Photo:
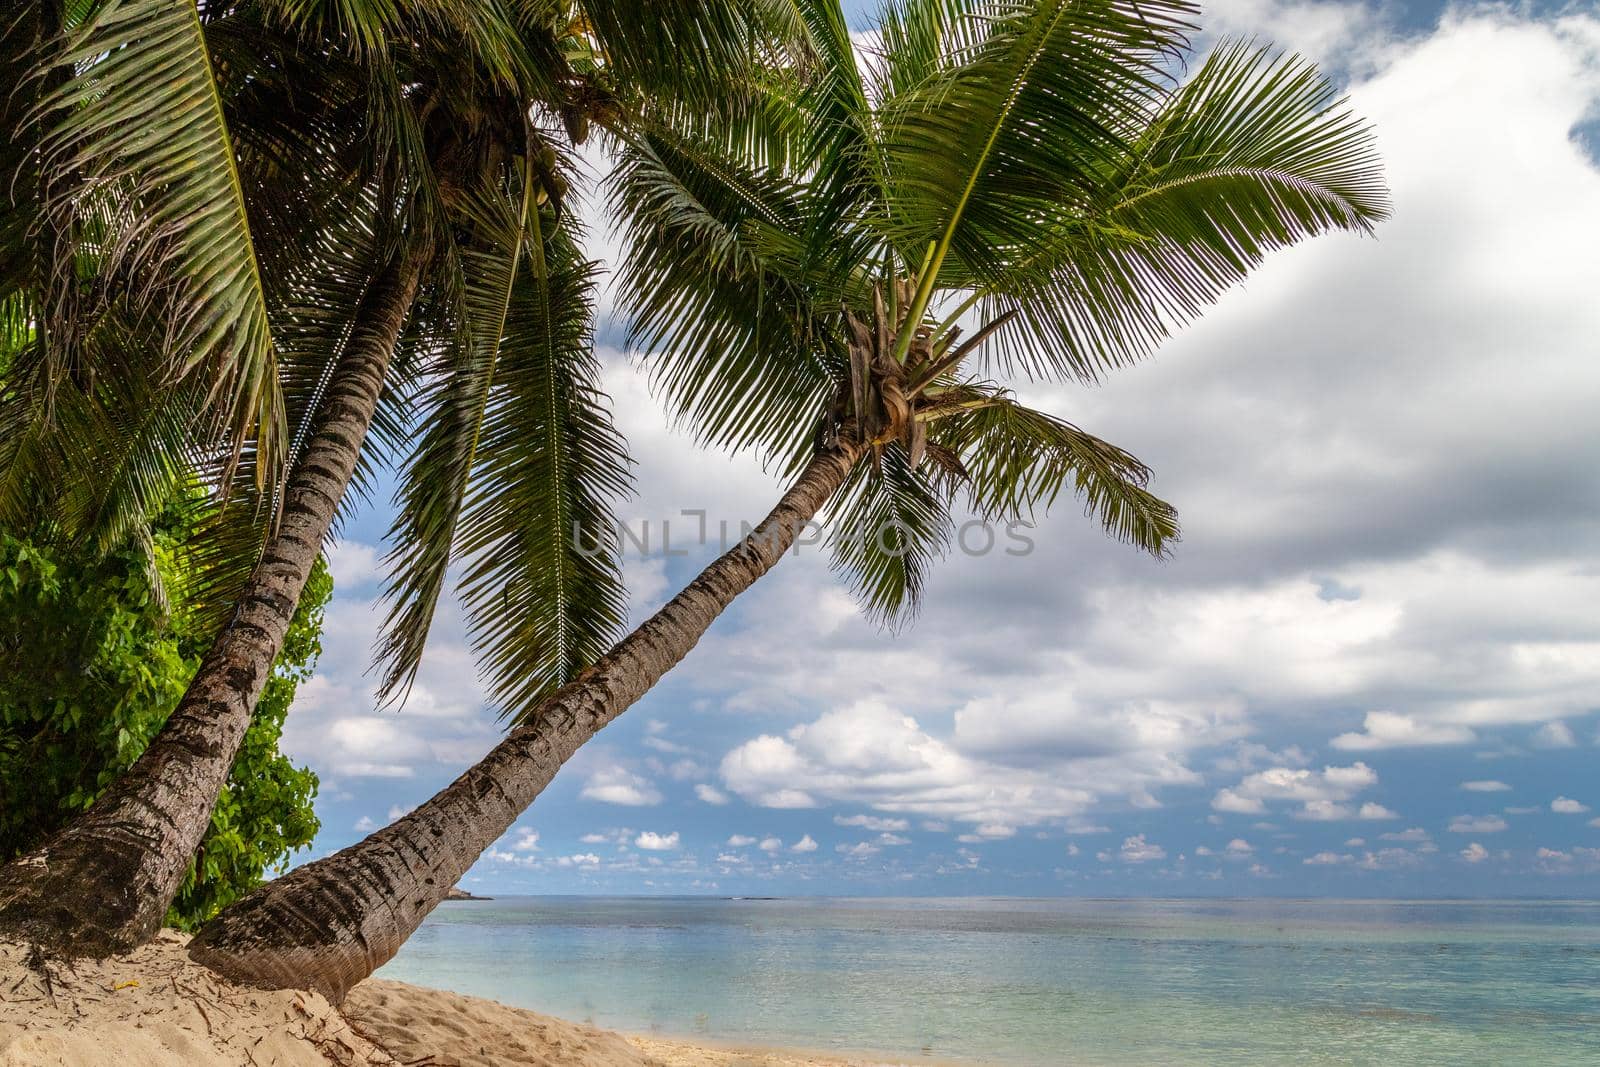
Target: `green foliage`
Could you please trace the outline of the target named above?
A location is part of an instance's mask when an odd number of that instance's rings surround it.
[[[192,542],[206,511],[192,496],[168,508],[151,523],[151,538],[105,554],[57,546],[37,530],[23,534],[0,530],[0,860],[20,854],[84,809],[141,754],[179,701],[211,637],[201,615],[189,609]],[[278,750],[282,726],[298,684],[309,676],[319,652],[322,615],[333,585],[320,561],[314,571],[191,869],[167,919],[170,924],[191,929],[260,882],[267,871],[284,869],[292,852],[309,844],[320,826],[311,806],[318,786],[314,772],[295,765]]]

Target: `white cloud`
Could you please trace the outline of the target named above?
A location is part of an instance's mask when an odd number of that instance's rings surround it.
[[[1577,740],[1572,730],[1565,722],[1554,721],[1545,724],[1535,731],[1532,738],[1533,744],[1540,748],[1561,749],[1577,747]]]
[[[728,847],[735,848],[747,847],[756,843],[758,839],[752,836],[735,834],[728,838],[726,843]]]
[[[634,840],[635,847],[648,851],[671,851],[679,848],[680,834],[676,831],[665,834],[649,831],[642,831]]]
[[[809,834],[805,834],[798,842],[791,846],[791,851],[798,853],[808,853],[817,851],[819,845]]]
[[[1510,791],[1512,786],[1497,780],[1475,780],[1462,782],[1460,788],[1465,791],[1476,792],[1497,792]]]
[[[848,858],[855,859],[864,859],[876,854],[881,851],[879,847],[868,842],[863,841],[851,845],[841,844],[835,846],[837,852]]]
[[[354,823],[353,830],[362,833],[369,833],[378,828],[378,824],[369,816],[363,815]]]
[[[598,867],[601,861],[599,855],[592,853],[579,853],[556,858],[556,862],[559,867],[587,869]]]
[[[1439,722],[1421,721],[1414,716],[1385,711],[1371,711],[1365,715],[1363,732],[1341,734],[1332,740],[1333,747],[1348,751],[1367,751],[1397,747],[1462,744],[1474,741],[1477,735],[1470,727]]]
[[[523,828],[518,830],[516,840],[509,846],[513,852],[533,852],[540,851],[539,843],[540,835],[537,831]]]
[[[1589,806],[1576,800],[1563,796],[1559,796],[1552,801],[1550,806],[1551,812],[1563,814],[1579,814],[1586,813],[1591,810]]]
[[[696,796],[703,802],[712,805],[718,806],[728,804],[729,798],[722,791],[706,783],[699,783],[694,787]]]
[[[1254,853],[1255,849],[1245,839],[1236,838],[1231,840],[1226,846],[1225,851],[1228,855],[1235,856],[1246,856]]]
[[[810,807],[817,797],[967,821],[989,828],[1026,825],[1078,812],[1093,796],[1087,790],[1059,785],[1054,775],[1008,769],[968,757],[924,731],[916,721],[879,701],[862,701],[792,728],[785,736],[763,735],[734,748],[721,762],[723,783],[733,792],[754,803],[770,807]]]
[[[1380,835],[1380,840],[1399,842],[1424,842],[1430,840],[1430,835],[1423,827],[1413,827],[1400,831],[1388,832]]]
[[[904,831],[909,828],[909,821],[903,818],[883,817],[862,814],[848,816],[833,816],[833,823],[839,826],[861,828],[874,831],[890,831],[895,832]]]
[[[1358,793],[1379,783],[1377,773],[1365,763],[1358,762],[1349,766],[1326,765],[1321,771],[1305,768],[1274,767],[1248,775],[1235,786],[1218,790],[1210,806],[1218,811],[1240,814],[1264,814],[1267,810],[1267,801],[1299,802],[1296,818],[1317,821],[1334,821],[1355,818],[1391,818],[1396,816],[1380,805],[1368,803],[1358,811],[1346,804]]]
[[[1118,854],[1124,863],[1145,863],[1164,859],[1167,854],[1164,848],[1155,843],[1147,841],[1144,834],[1137,834],[1124,839]]]
[[[352,540],[341,540],[325,553],[325,559],[336,590],[342,593],[353,593],[357,588],[365,586],[381,577],[383,573],[379,563],[382,551],[376,546]]]
[[[1482,862],[1490,856],[1488,850],[1478,842],[1471,842],[1459,852],[1460,857],[1467,862],[1475,864]]]
[[[759,841],[758,848],[763,851],[770,853],[774,853],[782,849],[782,840],[775,836],[769,836]]]
[[[653,806],[662,803],[662,795],[651,780],[633,772],[622,766],[614,764],[600,768],[591,773],[580,794],[583,799],[622,806]]]
[[[1319,866],[1332,866],[1354,863],[1354,856],[1347,854],[1340,854],[1329,851],[1321,851],[1301,861],[1306,865]]]
[[[1502,818],[1492,815],[1482,816],[1460,815],[1451,820],[1448,828],[1451,833],[1493,833],[1505,831],[1509,824]]]

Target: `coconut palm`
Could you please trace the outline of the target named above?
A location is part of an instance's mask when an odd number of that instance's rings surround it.
[[[1225,43],[1182,79],[1190,7],[1181,0],[899,0],[884,11],[880,49],[858,64],[841,10],[829,0],[798,0],[816,64],[771,84],[794,109],[794,139],[781,159],[748,166],[714,130],[655,129],[624,143],[613,203],[632,228],[620,280],[636,338],[650,351],[659,393],[709,444],[761,450],[787,461],[793,481],[763,522],[587,670],[534,705],[500,745],[431,800],[358,844],[293,871],[226,910],[194,940],[193,956],[229,976],[263,985],[312,987],[336,998],[390,957],[483,850],[507,830],[571,755],[679,662],[731,601],[775,565],[803,525],[827,507],[835,561],[870,613],[887,621],[910,610],[959,506],[994,519],[1022,518],[1070,490],[1111,535],[1159,556],[1178,535],[1173,510],[1146,489],[1147,469],[1126,452],[1055,416],[1025,407],[986,370],[1086,381],[1143,355],[1276,248],[1331,229],[1366,231],[1386,210],[1370,136],[1311,66],[1243,43]]]
[[[572,522],[605,522],[608,499],[627,486],[626,456],[605,412],[587,339],[593,271],[562,220],[571,142],[668,91],[707,107],[769,26],[760,0],[680,0],[674,3],[297,0],[61,2],[9,6],[0,18],[1,104],[20,132],[0,159],[12,197],[0,217],[0,306],[13,370],[0,388],[0,515],[44,516],[62,536],[110,544],[141,537],[142,516],[195,470],[231,502],[212,534],[210,586],[220,630],[183,700],[139,761],[80,819],[0,872],[0,936],[26,937],[63,952],[103,954],[132,947],[156,931],[199,841],[312,565],[362,471],[369,432],[398,450],[410,425],[426,427],[408,453],[392,561],[392,611],[381,656],[387,694],[404,695],[454,554],[470,554],[464,597],[493,691],[507,709],[521,710],[603,652],[623,617],[619,572],[608,553],[579,552],[565,533]]]

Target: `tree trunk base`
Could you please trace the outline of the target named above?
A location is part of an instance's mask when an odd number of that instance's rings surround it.
[[[393,938],[366,936],[354,920],[372,916],[372,901],[357,895],[353,886],[324,878],[319,860],[263,885],[205,924],[189,945],[190,958],[234,982],[265,989],[295,988],[317,991],[335,1005],[341,1002],[350,989],[391,958],[415,923]],[[382,898],[382,910],[394,911],[399,905],[392,898]]]
[[[151,849],[148,842],[97,828],[70,826],[38,848],[0,868],[0,938],[28,942],[62,957],[105,957],[127,952],[155,935],[165,917],[166,901],[156,901],[147,890],[150,875],[144,868]]]

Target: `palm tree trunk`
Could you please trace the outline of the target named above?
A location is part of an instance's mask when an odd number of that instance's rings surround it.
[[[218,635],[176,709],[139,759],[84,813],[31,852],[0,868],[0,937],[32,941],[62,954],[102,956],[129,950],[153,936],[160,925],[199,845],[307,580],[350,479],[377,404],[392,353],[415,296],[426,257],[416,252],[395,259],[374,281],[318,412],[316,428],[285,487],[282,513],[230,618]]]
[[[549,696],[485,758],[412,813],[333,856],[300,867],[224,910],[190,943],[193,958],[232,979],[269,988],[312,988],[336,1001],[391,957],[483,852],[510,827],[578,748],[635,702],[689,652],[727,606],[775,565],[803,527],[839,488],[862,450],[842,441],[816,454],[765,520],[589,669]]]

